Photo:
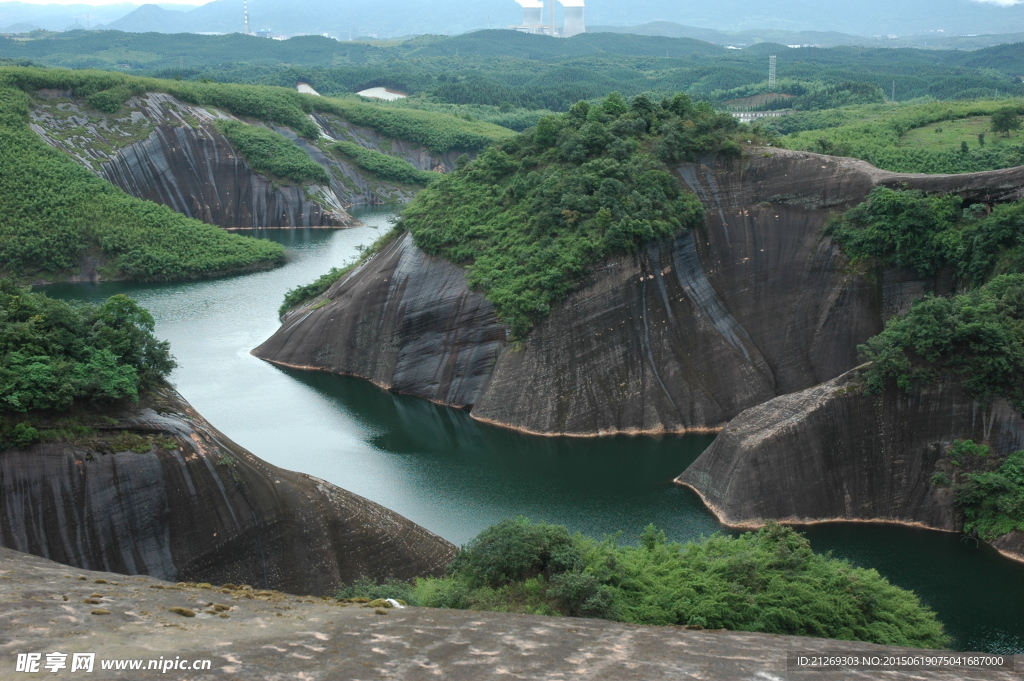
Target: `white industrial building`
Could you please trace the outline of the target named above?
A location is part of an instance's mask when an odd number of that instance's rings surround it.
[[[584,6],[585,0],[557,0],[562,4],[564,11],[564,24],[560,31],[555,24],[555,0],[542,0],[515,0],[523,9],[524,17],[522,25],[510,27],[515,30],[534,34],[570,37],[585,32],[584,13]]]
[[[560,34],[563,37],[571,37],[585,32],[584,13],[584,0],[559,0],[564,9],[564,23],[563,28]]]

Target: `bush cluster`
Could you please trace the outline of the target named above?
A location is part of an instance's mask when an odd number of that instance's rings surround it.
[[[941,647],[949,641],[934,613],[923,606],[914,594],[894,586],[876,572],[812,552],[808,540],[788,527],[772,524],[759,531],[734,537],[715,536],[697,543],[674,544],[652,525],[641,535],[639,547],[618,546],[613,538],[598,542],[557,526],[517,518],[489,527],[468,544],[450,566],[448,577],[417,580],[414,586],[396,590],[409,602],[421,606],[596,617],[640,624],[679,625],[868,641],[893,645]],[[346,590],[345,595],[386,596],[389,588],[371,590],[364,586]]]
[[[0,412],[26,412],[38,410],[67,410],[74,402],[101,403],[124,399],[137,400],[141,389],[162,381],[175,366],[167,342],[157,340],[153,334],[154,320],[148,312],[123,295],[114,296],[99,306],[74,305],[20,288],[10,279],[0,279]],[[15,443],[32,440],[31,425],[20,422],[15,428]]]
[[[865,376],[868,392],[878,393],[892,379],[900,389],[909,390],[917,382],[933,382],[950,373],[984,404],[996,397],[1006,397],[1019,410],[1024,410],[1024,274],[1000,275],[980,288],[952,297],[928,297],[915,303],[906,315],[890,320],[883,332],[858,348],[862,355],[873,363]]]
[[[296,144],[273,130],[248,124],[235,120],[223,120],[216,123],[216,129],[225,136],[254,170],[262,174],[299,184],[313,182],[325,185],[330,182],[330,176],[323,167],[311,159],[309,155]]]
[[[947,267],[959,278],[970,285],[980,285],[994,274],[1021,271],[1024,266],[1024,202],[1013,202],[994,206],[972,205],[965,208],[961,198],[955,195],[931,195],[918,191],[878,187],[870,193],[867,200],[826,224],[825,231],[854,260],[875,259],[879,265],[914,269],[922,275],[933,275]]]
[[[802,113],[762,123],[782,134],[791,133],[780,142],[787,148],[811,151],[830,155],[859,158],[883,169],[909,173],[961,173],[991,170],[1024,164],[1024,146],[1008,144],[970,149],[966,154],[959,147],[942,150],[900,147],[901,136],[911,130],[942,121],[996,114],[1000,111],[1012,112],[1015,117],[1024,111],[1018,100],[1007,109],[1007,101],[976,100],[972,101],[942,101],[896,106],[890,104],[855,106],[825,111]]]
[[[992,541],[1013,531],[1024,532],[1024,451],[1019,451],[1009,456],[996,471],[969,474],[965,482],[956,487],[956,498],[965,515],[964,531],[973,534],[986,541]]]
[[[437,173],[420,170],[404,159],[393,156],[346,141],[339,141],[331,145],[331,149],[352,161],[359,167],[373,174],[382,179],[395,182],[425,186],[429,185],[441,176]]]
[[[656,103],[641,95],[627,103],[617,92],[596,106],[580,101],[567,114],[543,118],[535,128],[489,149],[465,168],[438,181],[419,194],[404,211],[401,223],[412,233],[419,248],[467,267],[470,285],[487,296],[516,336],[522,337],[560,301],[582,284],[593,265],[613,254],[633,252],[646,242],[679,235],[702,221],[703,207],[694,195],[683,190],[667,166],[706,153],[739,155],[739,147],[728,137],[738,126],[732,117],[715,113],[707,104],[692,104],[684,94]]]

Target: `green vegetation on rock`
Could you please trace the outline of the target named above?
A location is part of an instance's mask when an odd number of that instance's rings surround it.
[[[86,257],[95,257],[104,265],[104,276],[149,280],[167,280],[211,276],[235,270],[273,265],[283,260],[283,247],[272,242],[230,234],[219,228],[178,214],[169,208],[132,197],[99,178],[62,153],[48,146],[28,128],[29,97],[18,89],[0,86],[0,209],[0,274],[57,279],[75,270]]]
[[[874,259],[882,266],[913,268],[923,275],[933,275],[944,269],[951,269],[957,277],[973,285],[979,285],[995,274],[1024,271],[1024,202],[1016,202],[988,207],[980,204],[964,207],[962,199],[954,195],[929,195],[918,191],[889,189],[880,186],[870,193],[867,200],[829,222],[824,230],[855,261]]]
[[[226,137],[254,170],[265,175],[299,184],[311,182],[322,184],[329,184],[330,176],[322,166],[313,161],[307,153],[290,140],[273,130],[248,124],[235,120],[222,120],[215,124],[218,131]]]
[[[35,410],[66,410],[76,402],[101,403],[124,399],[137,400],[141,389],[162,381],[175,366],[167,342],[157,340],[153,335],[154,321],[151,315],[129,298],[118,295],[97,306],[72,305],[19,287],[9,278],[0,280],[0,412],[27,412]]]
[[[439,178],[441,174],[420,170],[404,159],[396,157],[346,141],[339,141],[331,145],[331,149],[352,161],[359,167],[377,176],[382,179],[401,183],[427,186]]]
[[[702,221],[703,206],[671,173],[668,166],[707,153],[738,155],[741,148],[728,137],[738,126],[733,118],[715,113],[707,104],[692,104],[684,94],[656,103],[640,95],[627,104],[617,92],[595,107],[581,101],[566,114],[542,119],[536,128],[486,150],[475,162],[427,187],[404,211],[402,221],[421,249],[467,267],[470,285],[487,296],[516,336],[522,337],[558,303],[582,284],[595,264],[614,254],[633,252],[648,241],[679,235]]]
[[[966,481],[956,486],[957,502],[964,512],[965,520],[964,532],[973,534],[986,541],[991,541],[1015,531],[1024,532],[1024,451],[1019,451],[1009,456],[997,470],[966,475]]]
[[[288,291],[279,309],[279,315],[282,317],[291,309],[326,292],[332,285],[341,279],[363,262],[380,251],[403,233],[401,229],[393,228],[376,240],[370,247],[365,249],[357,260],[339,268],[332,267],[330,271],[309,284],[299,286]]]
[[[973,205],[964,209],[960,197],[928,195],[921,192],[877,188],[869,195],[868,200],[829,222],[825,230],[855,262],[867,260],[883,267],[906,267],[926,276],[948,270],[962,285],[960,294],[950,297],[931,296],[915,302],[908,314],[891,319],[883,332],[858,348],[864,357],[874,363],[865,375],[868,392],[880,392],[891,378],[901,390],[909,390],[916,381],[931,382],[950,372],[978,399],[986,403],[995,397],[1006,397],[1020,409],[1024,407],[1024,273],[1024,201],[994,206]]]
[[[108,113],[116,111],[130,96],[152,91],[165,92],[193,105],[215,107],[241,117],[289,127],[302,137],[317,140],[320,130],[309,114],[320,113],[337,115],[355,125],[372,128],[382,135],[421,144],[437,154],[453,150],[477,150],[515,134],[505,128],[479,121],[468,121],[450,114],[374,104],[356,99],[337,99],[301,94],[291,88],[251,85],[154,79],[101,71],[10,67],[1,67],[0,85],[32,92],[45,88],[70,91],[75,97],[85,98],[87,104]]]
[[[1006,397],[1019,410],[1024,409],[1024,274],[1001,275],[981,287],[949,298],[930,296],[915,303],[908,314],[889,320],[884,331],[858,348],[865,358],[873,362],[865,377],[868,392],[880,392],[891,378],[900,389],[908,390],[917,382],[934,382],[949,373],[961,382],[975,398],[986,404],[995,397]]]
[[[482,532],[466,546],[449,567],[449,577],[420,579],[413,585],[361,583],[344,590],[343,598],[396,596],[418,606],[594,617],[641,624],[690,626],[867,641],[893,645],[940,647],[949,643],[941,624],[913,593],[894,586],[877,573],[813,552],[807,539],[788,527],[772,524],[759,531],[734,538],[717,536],[695,543],[680,544],[666,541],[665,535],[650,525],[641,536],[639,547],[618,546],[614,537],[601,542],[568,532],[567,528],[519,519],[502,521]]]

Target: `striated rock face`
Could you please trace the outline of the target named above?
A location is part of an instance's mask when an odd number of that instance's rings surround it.
[[[753,527],[772,519],[794,524],[834,520],[863,520],[911,523],[943,530],[960,531],[962,521],[955,508],[953,489],[932,484],[932,476],[939,471],[953,473],[941,462],[946,448],[958,439],[988,442],[998,456],[1024,449],[1024,418],[1004,400],[995,400],[986,410],[952,380],[922,387],[909,394],[893,389],[874,396],[862,393],[857,368],[821,385],[777,398],[747,410],[731,421],[711,445],[676,481],[695,489],[724,524]],[[1024,559],[1024,538],[1019,533],[1001,538],[996,547]]]
[[[297,368],[318,369],[366,378],[381,386],[453,406],[471,406],[482,394],[506,336],[505,328],[498,323],[492,304],[469,290],[462,269],[418,250],[407,233],[387,246],[352,275],[338,282],[319,302],[296,310],[286,316],[281,330],[253,352],[256,356]]]
[[[168,387],[149,396],[141,407],[120,415],[117,425],[99,426],[110,431],[112,440],[38,445],[0,452],[0,545],[49,558],[75,567],[131,574],[148,574],[162,579],[243,584],[298,593],[332,595],[339,584],[363,577],[404,579],[441,572],[454,555],[454,546],[387,509],[317,478],[276,468],[242,449],[212,427]],[[156,436],[155,445],[145,452],[120,451],[118,433]]]
[[[456,150],[437,155],[421,145],[397,138],[385,137],[374,129],[355,125],[332,114],[313,114],[326,141],[344,140],[353,142],[367,148],[401,158],[420,170],[446,173],[454,171],[458,157],[465,153],[468,158],[474,158],[478,151]],[[364,171],[343,157],[335,154],[325,154],[317,147],[304,140],[297,140],[315,160],[330,169],[335,179],[331,185],[336,194],[347,204],[362,205],[375,205],[403,203],[412,199],[421,187],[413,185],[404,185],[384,180]]]
[[[650,244],[637,254],[610,259],[521,343],[504,345],[489,304],[467,288],[459,270],[443,260],[423,256],[406,240],[399,245],[402,261],[415,269],[415,284],[400,284],[393,277],[398,250],[377,256],[314,303],[290,314],[277,334],[253,352],[259,357],[287,364],[365,376],[386,387],[447,404],[472,408],[474,418],[537,433],[585,435],[618,432],[655,432],[716,429],[747,408],[833,378],[857,365],[856,346],[882,329],[883,321],[928,291],[944,291],[950,283],[898,271],[886,272],[878,282],[851,271],[838,247],[820,233],[831,213],[863,200],[874,186],[908,186],[934,192],[956,192],[976,201],[1010,200],[1024,195],[1024,168],[954,176],[908,175],[881,171],[861,161],[779,150],[760,150],[737,163],[683,164],[676,169],[681,181],[699,196],[708,210],[704,227],[673,241]],[[472,387],[454,392],[438,376],[439,367],[456,367],[459,375],[473,374]],[[430,334],[395,335],[393,319],[429,321]],[[398,367],[417,380],[398,380],[390,369],[370,371],[364,367]]]
[[[99,175],[133,196],[160,203],[190,217],[227,228],[306,227],[341,227],[355,224],[332,187],[283,185],[253,171],[211,123],[230,116],[212,108],[191,105],[163,93],[151,93],[130,99],[119,114],[105,115],[81,109],[73,100],[52,99],[62,93],[40,93],[51,101],[32,110],[32,129],[53,147],[59,148]]]

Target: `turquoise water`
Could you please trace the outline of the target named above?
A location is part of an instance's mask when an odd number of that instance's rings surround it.
[[[561,524],[597,537],[621,531],[623,541],[631,541],[652,521],[677,541],[705,536],[722,529],[693,493],[670,482],[714,440],[712,436],[622,437],[587,439],[533,437],[477,423],[467,413],[388,393],[358,379],[279,369],[248,354],[278,328],[277,311],[285,291],[348,261],[388,228],[389,210],[368,210],[358,215],[368,226],[336,232],[317,230],[268,230],[259,234],[289,246],[289,262],[277,270],[212,281],[152,285],[113,283],[49,287],[50,295],[94,301],[116,293],[129,293],[155,315],[158,336],[169,340],[180,365],[171,378],[184,397],[226,435],[275,465],[312,474],[385,505],[459,545],[496,520],[517,514]],[[893,526],[838,524],[805,528],[815,548],[878,570],[896,584],[916,591],[938,613],[960,649],[1008,653],[1024,651],[1024,566],[1004,559],[990,549],[960,542],[960,536]]]

